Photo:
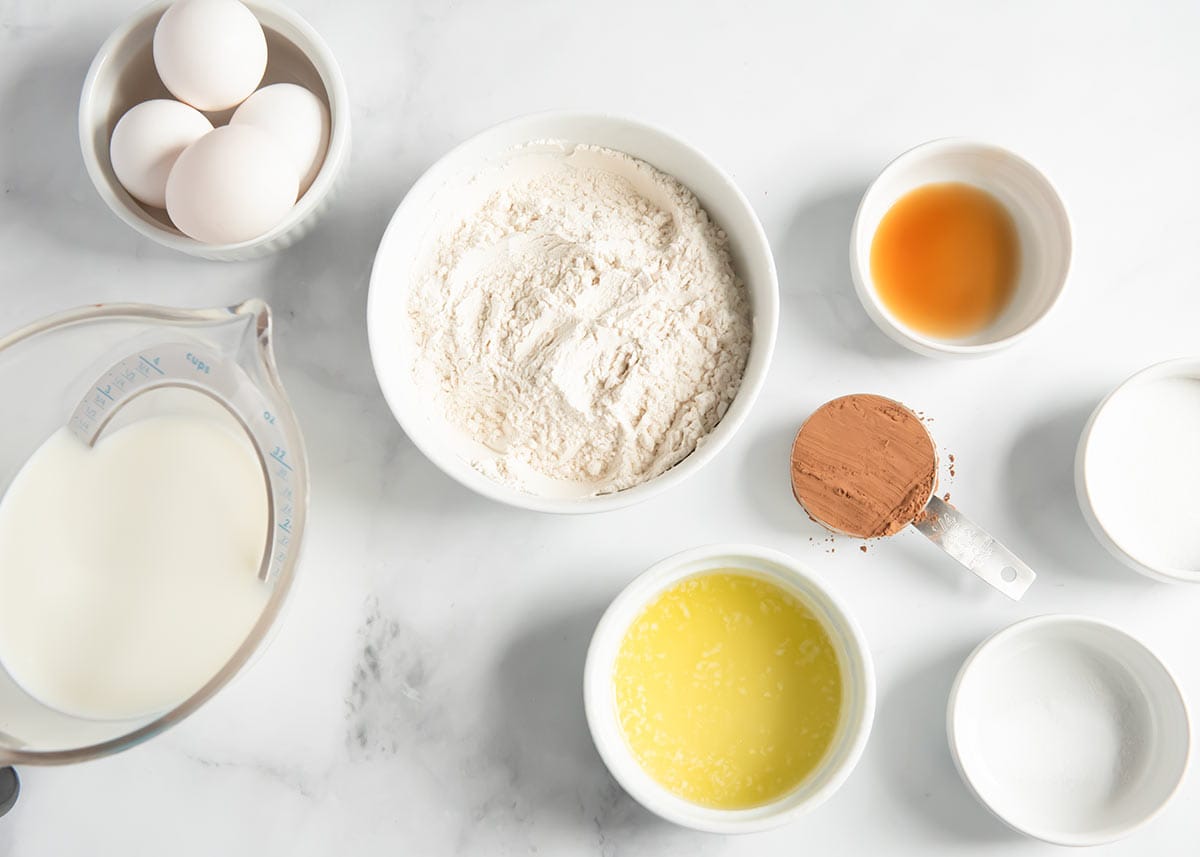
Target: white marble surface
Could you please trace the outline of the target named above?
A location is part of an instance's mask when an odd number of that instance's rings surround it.
[[[62,307],[112,299],[215,306],[259,294],[276,308],[281,369],[308,437],[314,497],[299,585],[287,623],[261,663],[180,728],[124,755],[71,768],[23,770],[25,795],[0,826],[0,855],[525,854],[585,855],[1044,854],[1054,850],[1010,833],[972,801],[952,769],[942,728],[946,692],[963,657],[984,636],[1018,618],[1055,610],[1112,619],[1145,638],[1200,701],[1196,624],[1200,590],[1151,583],[1118,566],[1091,540],[1072,498],[1071,456],[1086,415],[1106,390],[1141,365],[1199,350],[1195,196],[1200,176],[1200,4],[1178,3],[848,3],[526,3],[294,0],[342,60],[353,101],[355,149],[345,193],[311,237],[274,258],[232,265],[191,260],[143,241],[105,209],[81,169],[74,122],[77,93],[93,51],[136,2],[0,0],[0,316],[4,329]],[[510,510],[477,498],[439,474],[391,421],[370,369],[363,318],[371,257],[391,211],[421,170],[462,137],[510,115],[558,106],[614,110],[662,124],[707,151],[730,171],[757,207],[777,255],[783,295],[779,345],[765,393],[737,439],[693,482],[639,507],[598,517],[564,519]],[[579,680],[587,638],[602,608],[633,575],[665,554],[710,540],[750,540],[792,552],[824,574],[853,607],[873,646],[880,686],[877,728],[856,774],[824,808],[786,828],[737,840],[696,834],[657,821],[624,796],[605,772],[585,733]],[[1023,152],[1055,178],[1073,214],[1078,249],[1070,290],[1053,318],[1026,344],[978,362],[937,362],[905,353],[873,329],[848,283],[845,242],[858,195],[885,160],[918,141],[958,132],[994,140]],[[1025,557],[1042,578],[1016,607],[978,584],[912,533],[860,553],[853,544],[821,545],[789,496],[785,462],[791,432],[816,404],[859,389],[894,395],[931,414],[940,443],[958,456],[953,498]],[[1200,844],[1200,783],[1193,775],[1170,808],[1136,836],[1096,854],[1193,855]]]

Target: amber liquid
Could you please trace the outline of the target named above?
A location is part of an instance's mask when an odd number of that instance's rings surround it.
[[[923,334],[948,338],[966,337],[985,328],[1003,312],[1014,292],[1021,251],[1013,218],[1002,204],[987,192],[963,183],[936,183],[919,187],[900,198],[883,217],[873,239],[870,260],[872,278],[881,301],[901,323]]]

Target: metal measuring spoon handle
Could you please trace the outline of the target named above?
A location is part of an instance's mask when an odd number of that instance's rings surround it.
[[[1013,600],[1020,600],[1036,578],[1035,572],[1007,548],[954,507],[937,496],[933,496],[912,525],[946,553],[987,583]]]

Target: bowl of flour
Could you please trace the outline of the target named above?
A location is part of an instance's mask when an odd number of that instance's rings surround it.
[[[748,201],[720,169],[696,150],[657,128],[613,116],[556,112],[513,119],[473,137],[442,158],[414,185],[396,211],[379,247],[371,279],[367,320],[372,358],[388,406],[414,444],[445,473],[482,495],[516,506],[550,512],[593,512],[628,505],[677,484],[711,460],[742,424],[766,377],[778,320],[778,280],[766,237]]]

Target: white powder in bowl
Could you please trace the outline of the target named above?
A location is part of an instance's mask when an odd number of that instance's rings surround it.
[[[1177,571],[1200,573],[1200,505],[1197,501],[1197,487],[1200,483],[1200,377],[1166,377],[1133,384],[1116,392],[1096,417],[1088,442],[1085,474],[1088,494],[1097,519],[1112,539],[1129,555],[1150,566]]]
[[[598,147],[542,144],[516,149],[485,174],[474,178],[476,203],[451,220],[413,281],[408,311],[417,354],[414,370],[418,385],[429,390],[450,422],[481,446],[471,464],[491,478],[534,493],[586,496],[622,490],[656,477],[689,455],[722,418],[738,389],[749,351],[753,325],[746,290],[733,270],[724,232],[710,220],[692,193],[673,178],[626,154]]]

